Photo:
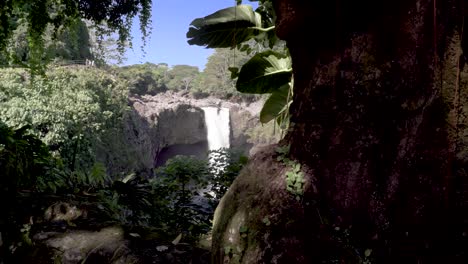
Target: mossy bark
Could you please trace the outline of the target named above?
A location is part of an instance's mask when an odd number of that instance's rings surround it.
[[[303,231],[305,226],[304,217],[304,212],[301,202],[297,201],[294,196],[286,191],[285,173],[289,168],[276,160],[276,155],[274,144],[258,152],[248,165],[242,171],[228,192],[222,199],[215,213],[214,219],[213,242],[213,263],[303,263],[305,249],[301,242],[305,239]]]
[[[291,145],[291,157],[310,169],[306,171],[307,183],[303,202],[299,205],[304,214],[294,214],[294,224],[300,250],[292,249],[297,246],[285,241],[283,246],[257,246],[260,263],[274,260],[278,263],[292,263],[265,256],[267,251],[276,256],[279,252],[293,250],[295,263],[318,263],[325,261],[337,261],[341,263],[359,263],[365,261],[385,263],[462,263],[467,260],[468,181],[463,169],[466,160],[465,147],[467,100],[466,73],[460,66],[463,21],[465,1],[457,0],[436,1],[432,0],[327,1],[275,0],[274,5],[277,16],[277,34],[286,41],[292,57],[295,83],[290,132],[284,142]],[[243,200],[250,201],[254,196],[245,197],[247,189],[271,195],[255,203],[266,214],[275,208],[265,205],[281,191],[272,191],[270,182],[254,187],[246,185],[239,189],[239,184],[248,178],[271,177],[281,178],[281,174],[260,173],[260,167],[269,168],[269,160],[254,158],[250,166],[254,171],[245,170],[224,199],[225,205]],[[215,240],[226,241],[219,236],[227,225],[219,225],[215,226]],[[290,235],[286,227],[281,227],[276,241],[284,241],[281,237]],[[285,202],[284,210],[292,210],[297,204]],[[231,207],[233,214],[226,213],[227,220],[238,211]],[[272,232],[268,227],[262,234]],[[257,235],[257,243],[263,236]]]

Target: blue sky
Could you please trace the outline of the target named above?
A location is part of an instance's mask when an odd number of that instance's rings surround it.
[[[141,44],[141,35],[139,31],[139,25],[136,20],[133,24],[132,34],[133,38],[133,50],[128,50],[125,55],[127,59],[124,63],[124,65],[136,64],[148,62],[157,63],[167,63],[171,66],[181,64],[198,66],[200,71],[204,69],[207,59],[213,52],[213,50],[198,46],[190,46],[187,42],[186,34],[190,24],[195,18],[204,17],[220,9],[236,5],[234,0],[153,0],[152,11],[152,34],[145,48],[146,54],[144,58],[140,48]],[[244,0],[243,4],[257,4]]]

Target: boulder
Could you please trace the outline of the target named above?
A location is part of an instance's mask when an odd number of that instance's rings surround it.
[[[138,260],[136,256],[132,255],[128,246],[128,242],[124,238],[124,231],[119,227],[108,227],[97,231],[77,230],[69,230],[66,232],[43,232],[36,234],[33,238],[37,246],[36,249],[25,255],[23,260],[27,263],[51,263],[49,262],[35,262],[39,259],[45,259],[45,256],[49,256],[50,261],[66,264],[91,263],[136,263]]]
[[[285,174],[288,169],[282,162],[278,162],[275,150],[275,145],[270,145],[257,152],[238,176],[220,202],[215,212],[213,224],[212,251],[213,256],[212,263],[266,263],[270,264],[277,263],[307,263],[304,258],[305,244],[304,232],[306,225],[304,221],[304,209],[300,201],[296,200],[295,196],[286,190]]]

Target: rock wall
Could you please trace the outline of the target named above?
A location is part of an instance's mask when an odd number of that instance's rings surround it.
[[[160,160],[158,163],[158,156],[165,151],[171,146],[177,146],[184,149],[184,145],[188,147],[195,144],[202,145],[206,145],[206,137],[207,133],[204,118],[204,113],[200,108],[185,104],[173,104],[166,108],[156,107],[150,103],[147,103],[137,100],[133,102],[133,108],[131,113],[126,121],[126,134],[130,149],[134,149],[135,157],[138,157],[139,163],[137,167],[146,170],[150,170],[158,164],[161,165]],[[208,150],[206,146],[205,152]]]
[[[258,146],[263,145],[266,141],[251,137],[251,132],[255,127],[256,131],[261,127],[258,116],[263,102],[259,101],[248,105],[225,101],[215,98],[194,99],[175,93],[168,92],[154,96],[133,97],[129,98],[130,111],[126,114],[123,120],[123,134],[119,135],[118,131],[109,135],[108,143],[102,148],[98,159],[104,163],[112,175],[135,171],[150,174],[153,168],[164,164],[167,160],[175,155],[194,155],[201,158],[208,152],[207,133],[202,107],[212,106],[230,108],[230,122],[231,126],[230,141],[231,148],[243,151],[248,156],[251,150]],[[275,139],[273,139],[267,143],[274,143]]]
[[[253,146],[255,144],[249,140],[248,130],[256,126],[259,122],[258,117],[254,115],[248,111],[243,110],[241,106],[234,106],[230,108],[230,114],[231,134],[230,142],[232,147],[242,150],[247,155]]]

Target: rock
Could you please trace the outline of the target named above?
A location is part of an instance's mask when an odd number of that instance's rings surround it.
[[[204,112],[200,108],[185,104],[181,104],[172,109],[165,109],[158,114],[156,122],[158,130],[158,136],[160,140],[160,145],[165,146],[179,144],[192,144],[203,141],[206,141],[206,129],[204,116]]]
[[[41,257],[52,254],[51,258],[60,263],[66,264],[87,263],[137,263],[138,258],[131,253],[127,242],[124,238],[124,231],[119,227],[107,227],[95,232],[83,230],[69,230],[63,233],[50,233],[46,236],[39,234],[34,235],[35,239],[43,238],[40,240],[36,240],[38,250],[34,250],[31,258]]]
[[[233,106],[230,110],[231,137],[231,146],[243,151],[248,156],[250,149],[255,145],[251,142],[249,142],[249,136],[247,133],[248,129],[255,127],[259,122],[258,117],[252,114],[248,111],[243,110],[240,106]]]
[[[240,150],[249,156],[251,148],[266,143],[275,143],[276,139],[266,141],[257,137],[251,138],[250,132],[255,126],[257,130],[262,130],[258,116],[263,103],[261,100],[248,105],[244,103],[236,103],[211,97],[196,99],[173,92],[166,92],[153,96],[129,97],[130,110],[124,115],[122,128],[123,132],[115,131],[97,150],[98,156],[97,160],[104,164],[111,175],[120,175],[124,173],[136,172],[151,175],[153,168],[163,165],[167,160],[176,154],[183,155],[194,155],[203,159],[208,150],[204,113],[201,108],[210,106],[228,108],[230,109],[231,136],[230,141],[231,147]]]
[[[100,151],[98,156],[98,160],[104,163],[112,175],[120,174],[122,172],[145,172],[149,175],[157,163],[159,155],[163,149],[173,145],[196,144],[203,144],[206,140],[206,129],[204,121],[204,113],[200,108],[185,104],[158,105],[154,102],[142,103],[139,99],[132,104],[133,108],[125,116],[123,122],[123,135],[120,135],[120,142],[117,134],[114,140],[113,146],[108,146]]]
[[[213,227],[212,263],[266,263],[270,264],[277,263],[307,263],[303,253],[305,249],[304,243],[305,239],[304,234],[305,227],[304,218],[304,210],[301,204],[286,190],[285,175],[288,169],[281,163],[276,160],[275,145],[271,145],[256,153],[233,183],[228,191],[220,202],[215,212]]]
[[[47,221],[54,221],[52,222],[61,221],[72,221],[77,219],[81,217],[85,219],[87,214],[86,210],[79,208],[75,205],[65,202],[59,202],[52,205],[47,208],[44,215],[44,219]]]
[[[209,263],[209,251],[205,249],[200,248],[184,243],[173,244],[160,237],[156,238],[149,238],[146,233],[136,237],[130,233],[126,233],[120,226],[109,226],[96,231],[92,231],[80,229],[57,232],[42,231],[33,235],[33,243],[31,247],[25,248],[21,254],[17,254],[14,259],[16,263],[61,263],[66,264],[89,263],[116,264],[139,263],[143,264],[150,263],[159,263],[163,264],[170,263],[179,264],[192,263],[205,264]]]

